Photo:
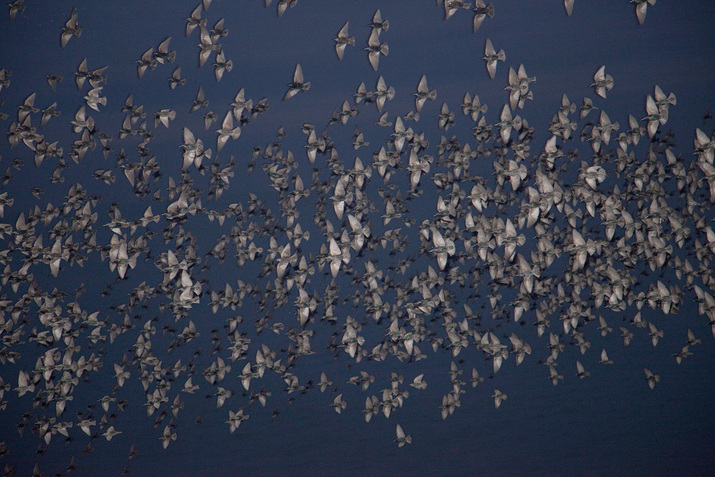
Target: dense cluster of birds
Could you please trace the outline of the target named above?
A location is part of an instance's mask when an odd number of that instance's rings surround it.
[[[125,387],[135,379],[144,391],[146,415],[154,421],[159,443],[165,448],[182,435],[176,421],[190,393],[205,393],[226,415],[226,432],[231,433],[281,391],[296,396],[332,392],[325,404],[338,412],[363,403],[344,400],[345,383],[327,375],[302,375],[299,364],[315,353],[329,353],[356,373],[346,382],[364,391],[363,418],[389,417],[429,384],[424,372],[407,378],[395,371],[383,385],[360,365],[365,362],[413,363],[439,353],[450,354],[449,383],[438,409],[443,419],[455,413],[468,389],[482,387],[511,361],[516,367],[533,354],[545,365],[544,375],[556,385],[567,376],[589,377],[588,365],[558,361],[567,346],[576,347],[586,363],[613,365],[605,348],[590,352],[592,338],[620,330],[619,347],[637,339],[678,342],[677,364],[695,352],[707,327],[715,334],[715,281],[711,264],[715,248],[711,206],[715,199],[714,134],[696,129],[693,155],[680,156],[664,126],[677,97],[652,84],[644,108],[620,126],[588,96],[578,105],[564,95],[547,128],[535,129],[518,113],[535,95],[524,65],[508,68],[507,102],[497,108],[499,121],[489,124],[478,95],[466,92],[460,105],[443,104],[436,118],[419,117],[425,104],[438,98],[423,75],[413,92],[414,110],[401,115],[382,113],[374,139],[355,126],[351,151],[338,150],[330,132],[350,123],[367,107],[381,111],[398,93],[380,76],[373,91],[363,82],[323,126],[304,123],[305,151],[290,151],[283,143],[290,132],[280,128],[271,144],[255,147],[251,158],[218,158],[235,140],[251,141],[250,125],[269,109],[268,99],[250,100],[241,88],[222,114],[203,113],[206,132],[180,125],[183,109],[199,115],[210,106],[202,86],[193,103],[153,112],[154,124],[130,93],[123,105],[109,104],[103,92],[109,73],[107,66],[91,68],[85,58],[73,75],[84,104],[72,113],[59,113],[56,103],[41,109],[34,104],[50,92],[33,93],[1,120],[9,123],[3,155],[17,156],[1,178],[5,188],[22,168],[33,167],[44,176],[50,163],[52,187],[67,187],[62,203],[20,204],[6,191],[0,193],[0,339],[0,406],[28,406],[16,430],[38,436],[40,453],[58,440],[87,438],[87,452],[95,439],[120,439],[130,433],[116,425],[117,413],[140,403],[126,399]],[[212,61],[217,83],[234,67],[220,43],[230,33],[222,18],[209,29],[206,16],[212,0],[203,0],[186,19],[186,37],[198,34],[200,68]],[[70,176],[99,152],[114,165],[93,171],[93,178],[149,202],[140,215],[128,216],[121,203],[108,204]],[[161,65],[171,65],[170,89],[183,87],[181,56],[167,37],[136,60],[138,80]],[[390,22],[378,11],[365,16],[371,30],[365,51],[375,72],[388,52]],[[664,337],[661,315],[674,315],[686,300],[697,300],[703,328]],[[434,121],[445,133],[458,119],[452,108],[474,124],[472,137],[431,140],[416,130],[421,121]],[[445,19],[468,9],[474,14],[474,32],[496,12],[491,3],[443,0]],[[234,200],[229,188],[235,175],[265,174],[272,188],[249,191],[247,200]],[[160,158],[151,151],[155,130],[171,128],[181,139],[180,152]],[[67,290],[54,278],[82,275],[91,269],[92,281],[105,286],[101,298],[83,296],[84,286]],[[285,100],[312,92],[300,64],[287,67]],[[114,387],[97,402],[83,402],[76,392],[100,376],[110,376]],[[82,18],[73,10],[58,34],[61,47],[82,40]],[[604,66],[594,65],[593,93],[603,99],[616,83]],[[358,53],[346,22],[334,38],[336,58]],[[125,114],[119,131],[100,131],[94,118],[109,110]],[[485,38],[486,81],[507,57]],[[68,121],[74,134],[69,141],[44,135],[47,122]],[[655,0],[633,0],[640,24]],[[498,409],[508,396],[493,385],[486,395]],[[0,95],[13,85],[11,71],[0,69]],[[645,369],[644,386],[655,387],[661,379],[656,369]],[[397,423],[395,441],[400,448],[413,440]],[[24,0],[10,3],[10,20],[25,12]],[[278,16],[297,5],[297,0],[277,1]],[[46,80],[53,90],[64,78],[48,73]],[[2,439],[0,453],[10,460],[14,451]],[[39,201],[46,191],[35,186],[31,192]],[[491,174],[474,174],[487,164]],[[569,16],[575,2],[564,0]],[[208,244],[207,229],[218,231]],[[546,130],[546,143],[535,140]]]

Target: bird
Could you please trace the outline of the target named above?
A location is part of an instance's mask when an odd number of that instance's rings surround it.
[[[230,72],[233,68],[233,64],[232,60],[226,60],[224,53],[221,52],[216,55],[216,62],[214,63],[215,71],[215,77],[217,82],[221,81],[222,78],[225,72]]]
[[[491,79],[495,79],[496,71],[497,61],[506,61],[506,57],[505,53],[503,49],[501,49],[497,52],[494,48],[490,39],[487,38],[486,40],[483,60],[485,60],[487,68],[488,73]]]
[[[279,0],[278,4],[277,5],[277,14],[279,17],[282,16],[285,11],[290,7],[290,8],[294,7],[297,3],[297,0]]]
[[[56,90],[58,84],[62,81],[63,77],[58,75],[50,74],[51,75],[46,75],[48,82],[54,91],[55,90]]]
[[[382,19],[380,10],[378,8],[374,14],[371,22],[368,26],[373,30],[384,31],[388,31],[390,25],[388,20],[384,20]]]
[[[507,395],[503,393],[499,390],[495,389],[493,394],[492,396],[494,399],[495,408],[497,408],[497,409],[501,406],[502,402],[506,400],[507,399]]]
[[[199,87],[196,98],[193,102],[191,107],[190,112],[194,112],[201,108],[205,108],[209,106],[209,102],[205,99],[203,87]]]
[[[427,80],[425,75],[423,75],[418,83],[417,92],[412,94],[415,96],[415,108],[417,112],[420,112],[426,100],[434,101],[436,99],[437,91],[433,90],[430,91],[427,84]]]
[[[234,128],[233,119],[233,111],[226,112],[221,129],[217,130],[218,135],[217,144],[217,151],[221,151],[228,141],[229,138],[234,140],[240,138],[241,130],[240,126]]]
[[[138,65],[137,69],[138,77],[142,78],[148,69],[155,69],[158,63],[154,53],[154,48],[152,47],[145,51],[140,60],[137,61]]]
[[[650,388],[650,389],[654,389],[656,383],[660,381],[660,375],[656,374],[655,374],[648,369],[644,367],[645,376],[647,381]]]
[[[164,64],[165,60],[166,61],[173,63],[176,57],[176,51],[169,51],[169,45],[172,37],[168,37],[158,45],[157,50],[153,55],[155,60],[160,64]]]
[[[411,435],[406,435],[402,428],[400,424],[396,424],[396,442],[398,443],[398,447],[402,447],[406,444],[410,444],[412,443],[412,439]]]
[[[122,433],[121,431],[117,431],[114,427],[115,426],[111,426],[101,435],[105,437],[107,441],[111,441],[114,437]]]
[[[567,16],[571,16],[573,11],[574,4],[574,0],[564,0],[564,7],[567,14]]]
[[[596,94],[603,98],[606,98],[607,92],[611,90],[613,87],[614,82],[612,77],[605,73],[605,65],[600,67],[594,75],[594,82],[590,85],[595,88]]]
[[[645,20],[648,5],[652,6],[656,4],[656,0],[630,0],[630,3],[634,4],[635,8],[636,14],[639,24],[643,24]]]
[[[186,79],[181,77],[181,66],[178,66],[174,71],[169,79],[169,83],[172,90],[178,87],[186,84]]]
[[[78,14],[75,8],[71,13],[70,19],[66,22],[64,27],[62,27],[61,41],[61,45],[64,49],[69,41],[73,36],[79,38],[81,36],[83,29],[78,23]]]
[[[374,71],[377,71],[379,64],[380,55],[387,56],[389,53],[389,47],[386,42],[380,43],[380,29],[373,29],[368,40],[368,45],[365,49],[368,53],[368,59]]]
[[[24,0],[16,0],[8,4],[10,8],[9,13],[9,17],[12,22],[18,14],[24,12],[25,9]]]
[[[585,369],[581,363],[577,360],[576,362],[577,372],[577,376],[582,379],[590,375],[590,372],[585,370]]]
[[[346,401],[342,399],[342,394],[338,394],[335,398],[332,405],[333,409],[339,414],[347,407],[347,403]]]
[[[477,32],[486,17],[493,18],[495,11],[493,4],[489,3],[488,5],[484,3],[484,0],[475,0],[475,5],[473,8],[474,15],[473,22],[473,32]]]
[[[303,76],[303,72],[300,64],[297,64],[294,73],[292,82],[288,84],[289,88],[285,95],[283,99],[286,100],[293,97],[297,94],[302,91],[309,91],[311,84],[310,82],[304,82]]]
[[[339,59],[342,60],[344,55],[345,49],[347,45],[354,46],[355,44],[355,38],[352,36],[348,36],[349,21],[345,23],[345,24],[339,31],[336,38],[334,40],[336,44],[335,47],[336,53]]]
[[[422,373],[414,378],[413,382],[409,385],[417,389],[426,389],[427,385],[426,381],[424,381],[424,373]]]
[[[202,5],[198,5],[191,13],[190,17],[186,18],[185,36],[188,37],[195,30],[197,26],[205,26],[207,21],[205,18],[201,18]]]

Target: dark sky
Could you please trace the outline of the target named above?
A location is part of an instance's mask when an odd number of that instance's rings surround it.
[[[708,475],[713,473],[715,348],[709,319],[699,312],[693,284],[714,295],[715,281],[708,280],[713,251],[696,254],[696,243],[707,244],[706,226],[714,227],[708,184],[693,153],[697,127],[711,138],[714,122],[705,115],[715,106],[713,2],[660,2],[650,7],[641,26],[629,1],[577,1],[569,18],[561,1],[495,1],[495,14],[474,34],[471,10],[458,10],[446,21],[443,7],[431,1],[300,1],[278,18],[275,2],[216,0],[201,14],[210,30],[222,17],[229,34],[218,41],[234,68],[217,83],[214,74],[215,53],[199,68],[199,29],[186,38],[184,29],[197,1],[43,2],[28,0],[16,18],[0,17],[0,65],[11,84],[0,89],[0,124],[9,134],[0,144],[0,171],[11,177],[0,188],[15,204],[5,206],[0,223],[15,227],[21,213],[27,219],[35,208],[63,207],[63,213],[35,227],[34,236],[43,238],[34,256],[13,231],[0,239],[4,282],[1,288],[4,351],[21,353],[13,363],[0,364],[0,377],[8,384],[0,417],[1,466],[14,467],[18,475],[63,473],[74,456],[78,475],[117,475],[126,468],[136,475],[381,475],[396,471],[421,475]],[[498,287],[507,315],[496,314],[489,303],[490,269],[480,259],[451,260],[442,273],[433,254],[420,252],[419,223],[435,219],[437,196],[448,201],[452,189],[440,190],[431,178],[448,171],[438,147],[442,136],[477,150],[474,123],[459,107],[466,91],[489,107],[484,116],[498,137],[499,114],[508,102],[508,70],[522,65],[535,82],[528,85],[534,97],[516,111],[535,130],[529,143],[512,134],[509,147],[520,141],[530,147],[525,185],[501,189],[518,202],[484,210],[484,216],[516,219],[527,186],[533,186],[551,121],[565,94],[579,108],[587,96],[598,109],[579,121],[570,141],[557,141],[564,153],[579,151],[575,160],[556,159],[564,190],[575,191],[582,160],[590,166],[602,161],[578,135],[603,111],[621,127],[604,147],[608,177],[598,188],[605,200],[616,186],[633,191],[633,170],[648,160],[649,147],[667,172],[665,147],[700,178],[690,195],[700,204],[694,215],[684,213],[686,195],[678,192],[671,174],[643,195],[628,195],[626,209],[641,223],[641,211],[651,205],[650,191],[663,191],[672,214],[679,213],[692,234],[682,248],[676,245],[666,218],[661,229],[674,250],[663,267],[651,270],[642,253],[630,269],[615,256],[613,266],[633,275],[632,297],[660,282],[684,292],[676,314],[624,299],[624,311],[594,306],[592,281],[605,254],[575,273],[591,281],[580,297],[596,320],[581,319],[579,329],[592,346],[583,356],[559,319],[571,301],[571,254],[566,250],[542,276],[566,287],[566,303],[550,315],[551,328],[540,338],[535,329],[537,296],[518,324],[513,321],[513,306],[522,278]],[[311,234],[298,255],[314,259],[326,242],[324,221],[313,221],[321,195],[327,197],[327,218],[338,232],[349,225],[334,214],[331,203],[337,177],[330,172],[327,153],[308,163],[303,123],[328,136],[345,170],[359,157],[367,167],[382,146],[389,150],[393,129],[375,126],[380,116],[374,104],[359,104],[345,126],[328,122],[363,81],[371,92],[381,76],[396,96],[383,107],[391,122],[415,109],[414,94],[423,74],[437,98],[424,104],[418,121],[403,121],[417,133],[424,133],[433,164],[420,183],[421,196],[407,199],[403,216],[384,226],[385,194],[409,198],[408,145],[387,183],[374,170],[363,192],[377,209],[366,216],[375,238],[397,227],[410,245],[391,256],[383,247],[351,254],[351,275],[339,272],[337,324],[321,320],[327,309],[319,302],[307,329],[314,354],[298,358],[289,370],[309,390],[288,394],[280,372],[267,371],[245,394],[238,375],[264,343],[287,365],[290,333],[302,331],[296,317],[297,286],[289,290],[286,304],[277,307],[266,287],[276,288],[275,260],[263,272],[271,234],[262,232],[264,222],[280,226],[271,233],[281,246],[289,243],[278,195],[263,167],[277,160],[260,156],[249,170],[254,149],[277,141],[284,155],[292,151],[297,173],[311,193],[297,203],[298,223]],[[445,277],[452,268],[482,277],[479,284],[436,286],[450,292],[456,322],[463,320],[465,302],[482,318],[469,324],[478,334],[493,332],[511,351],[510,333],[520,335],[534,350],[517,368],[513,353],[493,376],[491,359],[470,340],[456,358],[445,345],[433,352],[429,337],[448,340],[444,304],[423,319],[427,337],[417,344],[428,359],[400,361],[390,353],[384,361],[352,360],[339,346],[348,315],[361,322],[367,352],[382,341],[391,321],[376,322],[366,314],[361,276],[369,259],[392,281],[406,287],[430,266]],[[182,259],[187,247],[165,233],[179,230],[167,216],[169,178],[181,183],[183,128],[188,128],[213,152],[204,172],[188,169],[203,209],[181,225],[195,240],[200,263],[189,272],[203,293],[185,317],[175,317],[170,308],[174,291],[160,292],[143,307],[128,306],[130,293],[143,282],[152,288],[162,285],[163,273],[154,262],[171,249]],[[36,333],[53,329],[40,321],[42,302],[54,290],[68,294],[54,300],[65,318],[81,283],[87,289],[76,301],[88,315],[98,310],[102,336],[127,316],[136,327],[111,340],[91,344],[92,323],[73,322],[78,349],[71,359],[100,357],[102,368],[80,377],[61,416],[36,361],[52,348],[65,355],[67,343],[61,339],[44,347],[31,339]],[[114,203],[128,222],[138,220],[150,205],[160,222],[121,231],[126,240],[147,236],[147,248],[121,281],[100,252],[78,247],[87,258],[82,266],[63,260],[57,278],[43,262],[63,221],[75,216],[68,190],[79,183],[98,218],[84,229],[61,232],[81,245],[96,231],[97,246],[110,248],[109,210]],[[677,97],[657,135],[628,148],[636,161],[625,174],[616,174],[617,135],[628,130],[629,113],[640,121],[656,85]],[[63,183],[50,181],[60,159],[50,156],[36,169],[34,152],[21,142],[13,149],[9,141],[19,122],[18,107],[32,94],[40,111],[56,101],[60,115],[41,128],[41,112],[29,113],[35,131],[64,149]],[[157,163],[162,176],[148,179],[144,196],[130,185],[116,156],[124,148],[129,163],[140,163],[139,136],[118,137],[126,114],[121,108],[130,93],[146,114],[148,155]],[[139,360],[132,360],[140,330],[153,319],[152,353],[163,368],[194,364],[176,378],[164,372],[167,402],[148,418]],[[240,136],[217,153],[216,134],[239,89],[255,103],[265,97],[270,108],[244,124]],[[237,267],[235,247],[229,242],[225,264],[207,255],[223,235],[246,229],[251,222],[260,229],[250,240],[264,251],[256,260]],[[387,420],[381,413],[365,424],[364,399],[389,387],[392,372],[405,377],[399,389],[410,394]],[[69,123],[82,104],[95,123],[94,147],[77,164],[69,155],[79,136]],[[240,306],[211,313],[211,294],[240,280],[261,290]],[[98,112],[86,106],[89,84],[78,90],[74,74],[85,57],[90,71],[107,66]],[[390,28],[379,36],[390,48],[373,72],[366,50],[372,16],[379,7]],[[493,137],[481,146],[493,154],[472,159],[469,174],[496,188],[495,159],[504,144]],[[222,227],[207,216],[239,202],[248,211],[249,194],[255,194],[276,219],[252,213],[242,223],[229,216]],[[177,59],[137,76],[137,60],[169,36]],[[441,399],[452,390],[449,373],[452,360],[462,372],[461,406],[444,421],[440,414]],[[237,329],[251,339],[246,356],[232,362],[227,322],[238,314],[244,318]],[[606,240],[601,215],[590,218],[582,200],[568,204],[583,213],[578,228],[586,239]],[[230,185],[218,201],[210,196],[210,164],[227,167],[235,159]],[[552,386],[547,361],[550,331],[565,344],[557,369],[563,380]],[[486,38],[507,55],[490,80],[483,58]],[[331,281],[327,265],[306,282],[306,293],[322,298]],[[42,421],[73,422],[68,439],[56,432],[45,446],[39,428]],[[604,64],[615,83],[605,99],[595,95],[593,74]],[[59,35],[75,7],[83,31],[62,49]],[[224,381],[211,385],[202,374],[219,357],[232,366]],[[355,41],[338,61],[332,40],[346,22]],[[297,63],[311,89],[283,101]],[[675,276],[676,257],[703,271],[689,284]],[[191,319],[201,335],[173,350],[169,347]],[[665,335],[654,348],[648,329],[630,324],[637,312]],[[552,225],[568,232],[558,245],[568,248],[571,235],[564,213],[551,208]],[[30,261],[33,277],[12,290],[8,276]],[[35,378],[36,390],[21,397],[15,390],[21,370]],[[382,300],[400,310],[399,325],[411,329],[393,288],[387,286]],[[345,382],[363,370],[376,378],[366,392]],[[687,344],[689,328],[701,341],[679,365],[673,356]],[[523,227],[527,242],[516,250],[528,259],[537,247],[533,228]],[[226,423],[230,409],[251,415],[232,435]],[[130,378],[117,390],[114,367],[125,355]],[[445,132],[437,127],[443,102],[454,115],[455,124]],[[163,108],[176,111],[169,128],[154,125],[154,114]],[[209,107],[189,112],[199,87],[203,88]],[[168,80],[178,65],[187,84],[171,90]],[[356,125],[370,145],[355,151],[351,143]],[[457,222],[464,236],[464,212],[479,213],[463,198]],[[400,448],[394,439],[398,423],[413,441]],[[160,438],[167,425],[178,437],[163,450]],[[85,416],[97,421],[90,438],[78,424]],[[192,395],[180,391],[189,375],[201,388]],[[216,410],[218,385],[234,393]],[[404,276],[393,269],[402,258],[415,260]],[[323,371],[335,383],[322,394],[317,386]],[[117,178],[110,186],[92,176],[99,169]],[[661,376],[653,390],[648,387],[644,367]],[[331,405],[340,393],[348,406],[339,416]],[[100,134],[112,135],[107,158],[101,153]],[[428,381],[425,391],[408,386],[419,373]],[[250,396],[263,390],[271,393],[265,408]],[[477,368],[486,381],[471,388],[471,368]],[[619,326],[635,333],[631,345],[624,347]],[[497,410],[492,395],[496,388],[509,396]],[[185,405],[174,419],[170,406],[177,394]],[[207,131],[202,116],[210,110],[219,118]],[[599,315],[614,329],[606,337],[598,330]],[[44,76],[52,74],[64,77],[54,92]],[[456,180],[466,195],[478,179]],[[253,324],[268,314],[269,328],[259,333]],[[111,426],[122,432],[109,442],[101,435]],[[98,401],[104,395],[115,398],[106,414]],[[577,359],[591,374],[583,380],[576,376]],[[606,349],[613,366],[599,364],[601,348]],[[314,176],[331,187],[321,192],[311,183]],[[269,329],[274,322],[286,325],[280,336]],[[414,304],[423,298],[417,288],[407,299]],[[223,348],[213,353],[212,330]],[[27,427],[21,437],[15,427],[23,420]],[[51,381],[56,385],[63,373],[55,369]],[[608,249],[625,234],[620,227]],[[127,460],[133,443],[139,455]],[[280,126],[288,136],[276,138]]]

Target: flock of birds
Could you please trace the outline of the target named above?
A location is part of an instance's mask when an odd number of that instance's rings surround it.
[[[50,164],[52,188],[66,187],[63,203],[38,205],[18,203],[7,191],[0,193],[0,282],[0,408],[28,406],[16,430],[37,435],[40,453],[58,440],[86,439],[89,453],[95,439],[119,440],[129,433],[115,422],[126,406],[145,406],[164,449],[182,435],[176,421],[190,393],[204,393],[226,414],[226,431],[233,434],[250,414],[269,406],[278,391],[295,396],[331,392],[329,405],[339,414],[349,405],[340,389],[353,384],[365,392],[363,418],[389,417],[429,384],[424,372],[406,379],[396,371],[379,391],[373,391],[376,377],[359,368],[364,361],[411,364],[438,353],[450,354],[449,383],[438,409],[444,419],[460,408],[466,390],[483,386],[511,361],[516,367],[533,354],[545,365],[545,377],[556,385],[567,376],[588,377],[590,373],[580,360],[565,365],[558,359],[569,345],[603,365],[613,365],[605,348],[591,352],[591,339],[621,330],[620,347],[638,339],[677,341],[682,348],[673,356],[678,365],[695,351],[707,326],[715,336],[715,283],[711,262],[715,249],[711,205],[715,198],[714,134],[696,129],[692,158],[674,152],[674,138],[663,130],[677,97],[654,85],[644,110],[629,116],[623,128],[586,96],[579,106],[564,95],[547,129],[534,129],[518,114],[535,95],[524,65],[508,68],[507,98],[494,125],[486,121],[487,106],[469,92],[454,109],[474,124],[472,138],[443,137],[432,144],[417,126],[433,120],[445,133],[458,119],[445,102],[436,118],[419,117],[426,103],[439,97],[423,75],[413,92],[414,110],[399,116],[382,111],[398,93],[380,76],[373,91],[363,81],[322,128],[305,122],[305,152],[288,150],[283,143],[289,132],[281,128],[270,145],[254,147],[252,157],[218,157],[236,141],[251,141],[251,125],[270,109],[268,99],[251,100],[241,88],[222,115],[211,112],[202,86],[192,104],[154,112],[154,124],[130,93],[124,105],[109,104],[103,92],[109,73],[106,66],[92,69],[84,59],[73,75],[84,104],[71,113],[59,113],[56,103],[40,110],[35,92],[0,119],[9,122],[3,156],[17,156],[2,177],[3,189],[27,166],[44,176]],[[199,35],[199,66],[213,63],[216,83],[229,75],[233,67],[220,42],[230,33],[222,18],[209,29],[206,16],[213,1],[203,0],[186,19],[186,36]],[[70,176],[100,152],[113,165],[93,171],[94,179],[147,201],[143,214],[125,217],[122,203],[108,204]],[[330,134],[373,106],[382,114],[377,124],[390,136],[379,144],[355,127],[352,151],[339,150]],[[178,55],[168,37],[137,59],[138,80],[159,66],[173,64],[169,88],[185,86]],[[325,352],[357,372],[345,384],[327,376],[302,376],[299,364]],[[674,315],[685,300],[696,300],[704,328],[665,337],[660,315]],[[368,60],[375,72],[388,54],[389,23],[377,10],[369,21]],[[83,297],[84,286],[70,291],[46,286],[66,274],[82,275],[81,268],[96,270],[91,280],[106,285],[101,297],[113,304],[101,308],[97,297]],[[474,31],[496,14],[493,4],[443,0],[445,19],[464,9],[474,12]],[[234,200],[230,186],[235,175],[265,174],[272,188],[249,191],[248,200]],[[168,128],[181,137],[180,152],[160,158],[152,152],[152,140],[159,128]],[[85,402],[75,393],[101,377],[111,376],[113,388],[97,402]],[[61,47],[83,40],[80,16],[74,9],[58,34]],[[617,83],[604,66],[594,65],[593,93],[603,99]],[[337,62],[358,48],[346,22],[334,39]],[[491,80],[507,55],[486,38],[483,58]],[[299,63],[282,99],[313,93]],[[125,117],[118,131],[100,131],[94,117],[120,108]],[[46,137],[43,130],[48,122],[70,122],[72,139]],[[183,108],[204,118],[206,133],[179,124]],[[133,380],[140,382],[146,398],[143,403],[126,400],[125,387]],[[632,0],[640,24],[655,0]],[[0,69],[0,95],[13,86],[11,71]],[[654,389],[660,378],[657,370],[644,369],[644,385]],[[503,406],[508,395],[493,386],[489,391],[494,407]],[[398,423],[394,438],[399,448],[413,441]],[[10,20],[24,13],[24,0],[10,2]],[[277,1],[278,16],[297,5],[297,0]],[[493,168],[490,175],[472,175],[479,162]],[[53,91],[64,78],[50,73],[45,77]],[[35,186],[31,192],[39,202],[46,191]],[[0,456],[14,454],[2,439]],[[221,235],[206,244],[208,228]],[[575,2],[564,0],[569,16]],[[535,139],[548,130],[545,144]],[[8,461],[5,476],[15,471]]]

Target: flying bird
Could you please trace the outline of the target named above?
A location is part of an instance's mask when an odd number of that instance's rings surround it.
[[[382,19],[380,10],[378,9],[373,16],[371,23],[368,26],[374,30],[378,30],[378,32],[383,31],[388,31],[390,26],[388,20],[384,20]]]
[[[474,16],[473,21],[473,32],[477,32],[486,17],[493,18],[495,12],[493,4],[489,3],[488,5],[484,3],[484,0],[475,0],[475,5],[473,9]]]
[[[73,9],[70,18],[62,28],[61,41],[61,46],[64,48],[67,44],[72,36],[79,38],[82,33],[82,27],[77,23],[78,15],[76,9]]]
[[[400,424],[396,424],[396,442],[398,443],[398,447],[402,447],[406,444],[410,444],[412,443],[412,439],[411,435],[405,435],[405,433],[402,428]]]
[[[420,112],[426,100],[430,100],[432,101],[436,99],[437,91],[433,90],[430,91],[427,84],[427,80],[425,75],[423,75],[418,83],[417,92],[412,94],[415,96],[415,107],[417,112]]]
[[[573,10],[574,4],[574,0],[564,0],[564,7],[566,12],[568,16],[571,16]]]
[[[339,31],[336,38],[334,40],[336,44],[335,46],[336,54],[341,61],[343,58],[346,46],[348,45],[355,46],[355,38],[352,36],[348,36],[349,21],[345,23],[345,24]]]
[[[590,85],[595,88],[596,93],[603,98],[606,98],[606,92],[612,90],[614,82],[612,77],[605,73],[605,65],[600,67],[597,71],[594,76],[594,82]]]
[[[283,99],[286,100],[293,97],[297,94],[302,91],[309,91],[311,84],[310,82],[304,82],[303,73],[301,66],[297,63],[294,73],[292,82],[288,84],[289,88],[285,95]]]
[[[643,24],[645,20],[648,5],[654,6],[657,0],[630,0],[630,3],[634,4],[635,8],[636,14],[639,24]]]
[[[10,8],[9,13],[9,17],[11,21],[15,19],[18,14],[24,12],[25,9],[24,0],[16,0],[8,4],[9,8]]]
[[[388,56],[389,52],[389,48],[387,43],[380,43],[379,35],[380,29],[373,29],[368,41],[368,45],[365,49],[368,53],[368,59],[374,71],[377,71],[379,64],[380,55]]]
[[[484,56],[482,59],[486,61],[487,70],[491,79],[494,79],[496,73],[497,61],[502,61],[503,63],[506,59],[505,50],[501,49],[497,52],[494,48],[490,39],[486,39],[485,49],[484,52]]]

